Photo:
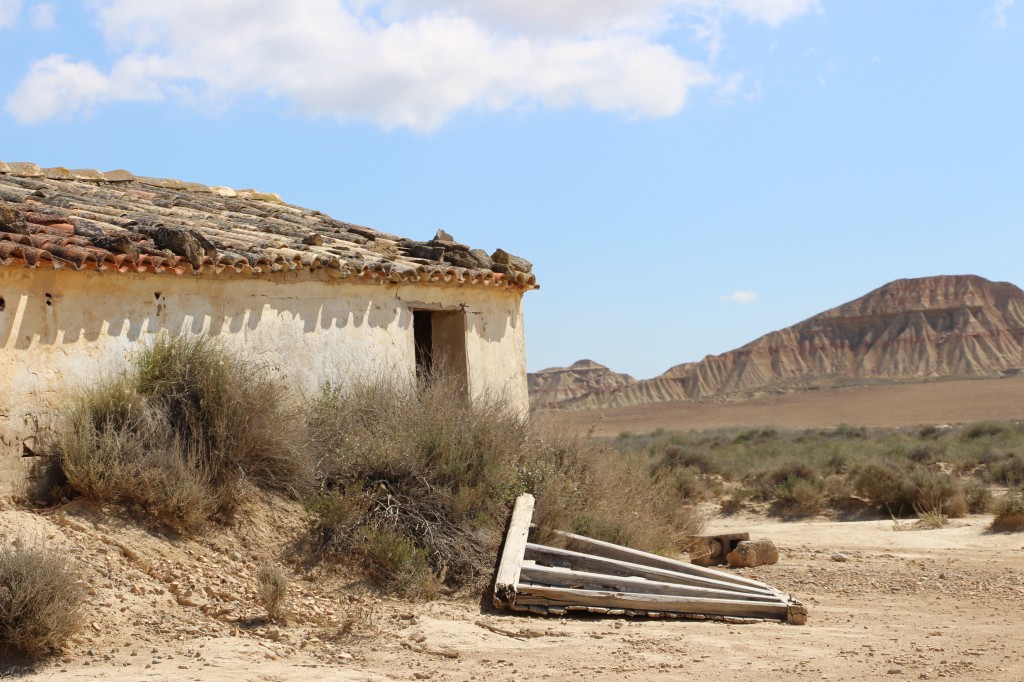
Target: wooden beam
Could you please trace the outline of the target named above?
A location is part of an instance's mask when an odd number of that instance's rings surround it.
[[[603,591],[717,599],[736,599],[783,605],[789,604],[781,596],[771,595],[744,594],[733,590],[715,589],[655,581],[636,577],[625,577],[541,566],[529,560],[523,562],[522,571],[517,591],[527,584]]]
[[[534,496],[524,493],[517,498],[506,535],[502,554],[495,580],[493,602],[496,607],[509,607],[515,603],[516,595],[516,586],[519,580],[535,503]]]
[[[789,605],[785,603],[769,603],[739,600],[705,599],[648,594],[634,594],[618,592],[520,585],[516,598],[516,603],[523,606],[534,605],[567,608],[571,606],[617,608],[672,613],[695,613],[707,615],[730,616],[745,618],[770,618],[785,621],[789,618]]]
[[[645,578],[654,581],[732,591],[734,592],[774,597],[779,596],[779,592],[769,586],[757,583],[753,586],[735,583],[695,574],[650,567],[609,558],[595,556],[573,551],[527,543],[525,557],[543,565],[547,565],[615,576]],[[721,572],[711,571],[712,575],[718,576]]]
[[[561,531],[555,531],[556,534],[567,539],[567,548],[578,552],[676,572],[711,578],[720,581],[761,588],[770,588],[765,584],[754,580],[683,562],[623,546]]]

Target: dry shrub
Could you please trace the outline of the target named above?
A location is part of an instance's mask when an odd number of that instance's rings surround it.
[[[970,424],[964,427],[960,434],[961,440],[967,441],[987,437],[992,437],[1001,435],[1010,431],[1010,426],[1002,422],[990,421],[982,421]]]
[[[574,436],[551,436],[546,442],[552,450],[535,449],[527,454],[537,461],[549,461],[552,454],[557,454],[547,473],[531,491],[536,494],[538,503],[534,515],[540,542],[556,543],[558,539],[549,531],[564,530],[606,541],[659,553],[667,553],[685,548],[690,537],[702,532],[705,518],[693,507],[698,498],[681,489],[680,476],[652,477],[647,457],[640,454],[621,454]],[[691,469],[680,470],[689,474]]]
[[[312,489],[312,464],[302,445],[304,430],[297,400],[280,390],[267,367],[250,362],[220,342],[209,338],[160,336],[143,349],[123,375],[78,391],[62,409],[49,449],[70,487],[82,495],[101,502],[120,502],[178,530],[195,529],[214,515],[230,516],[248,484],[296,496]]]
[[[1024,457],[1011,453],[1002,457],[996,458],[987,463],[984,476],[989,482],[1012,486],[1018,486],[1024,484]]]
[[[747,443],[752,442],[763,442],[777,438],[779,434],[777,430],[770,428],[759,429],[755,428],[742,432],[735,437],[733,444]]]
[[[988,513],[993,501],[991,490],[982,482],[975,480],[969,480],[962,484],[962,491],[969,513],[974,514]]]
[[[270,563],[264,563],[258,566],[256,573],[257,587],[257,598],[266,611],[270,620],[278,620],[283,614],[288,588],[288,580],[284,571],[280,566]]]
[[[789,458],[777,463],[755,475],[754,480],[761,499],[773,502],[773,511],[784,516],[806,516],[818,513],[824,508],[825,498],[823,482],[818,470],[809,462],[794,458]]]
[[[993,532],[1024,532],[1024,495],[1016,494],[1010,494],[1000,499],[995,506],[995,516],[989,528]]]
[[[412,598],[431,598],[443,583],[453,588],[482,585],[490,575],[507,516],[516,497],[523,492],[535,493],[538,537],[550,537],[550,529],[568,530],[657,551],[671,548],[674,524],[683,523],[685,533],[697,526],[675,492],[651,482],[646,455],[625,456],[569,434],[539,434],[515,407],[494,396],[476,396],[472,401],[462,398],[457,381],[440,369],[428,380],[415,384],[387,378],[355,383],[343,389],[328,387],[312,407],[310,423],[318,459],[322,462],[320,493],[309,503],[313,527],[323,551],[340,553],[363,561],[380,584]]]
[[[84,598],[84,593],[66,553],[31,545],[0,548],[0,649],[36,657],[59,650],[78,629],[81,621],[80,608]]]
[[[964,516],[968,510],[968,504],[959,481],[947,473],[915,468],[900,468],[893,464],[867,463],[855,472],[853,480],[855,489],[878,509],[884,509],[897,516],[917,514],[919,510],[938,510],[947,517],[956,518]]]
[[[820,513],[825,507],[826,497],[821,479],[809,479],[793,476],[786,479],[775,488],[775,512],[785,516],[810,516]]]

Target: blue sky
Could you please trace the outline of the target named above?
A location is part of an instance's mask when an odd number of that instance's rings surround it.
[[[510,0],[0,0],[0,160],[131,172],[276,192],[287,201],[404,236],[427,239],[442,227],[459,240],[489,250],[500,247],[532,260],[543,288],[526,297],[528,364],[531,371],[588,357],[641,378],[730,349],[902,277],[968,273],[1024,284],[1024,0],[551,0],[539,4]]]

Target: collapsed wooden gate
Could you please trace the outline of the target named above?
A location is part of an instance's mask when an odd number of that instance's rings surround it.
[[[493,600],[496,607],[517,611],[560,616],[570,612],[586,612],[598,614],[739,621],[766,619],[801,625],[806,622],[807,610],[800,602],[764,583],[712,569],[685,563],[622,546],[568,533],[560,533],[567,541],[568,550],[528,542],[534,505],[533,495],[524,494],[517,499],[507,533],[495,581]]]

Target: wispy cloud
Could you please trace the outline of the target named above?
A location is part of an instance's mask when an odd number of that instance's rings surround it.
[[[991,10],[993,17],[992,25],[997,28],[1005,28],[1008,22],[1007,17],[1007,12],[1015,5],[1015,0],[996,0],[995,4],[992,6]]]
[[[51,3],[47,2],[43,2],[37,4],[30,9],[30,18],[32,26],[37,29],[46,30],[56,27],[55,17],[56,7]]]
[[[21,10],[22,0],[0,0],[0,28],[6,28],[13,27],[17,22]]]
[[[384,128],[405,127],[421,131],[435,130],[460,111],[582,107],[636,118],[667,117],[679,112],[693,89],[717,83],[711,65],[684,57],[659,38],[687,17],[736,15],[773,26],[818,8],[817,0],[569,0],[528,4],[517,0],[292,0],[287,3],[262,2],[254,12],[251,0],[89,0],[109,50],[118,56],[109,70],[67,55],[53,54],[35,62],[6,103],[7,110],[21,123],[71,116],[117,102],[158,100],[218,108],[239,97],[255,94],[290,103],[307,116],[368,120]],[[18,1],[0,0],[0,8],[17,7]]]
[[[732,302],[740,304],[751,304],[757,301],[758,297],[758,293],[750,291],[737,290],[729,294],[721,297],[720,300],[727,302]]]
[[[756,81],[752,84],[748,84],[746,74],[741,72],[737,72],[720,81],[715,91],[714,96],[718,101],[723,103],[735,101],[741,98],[748,101],[754,101],[760,99],[762,90],[760,81]]]

